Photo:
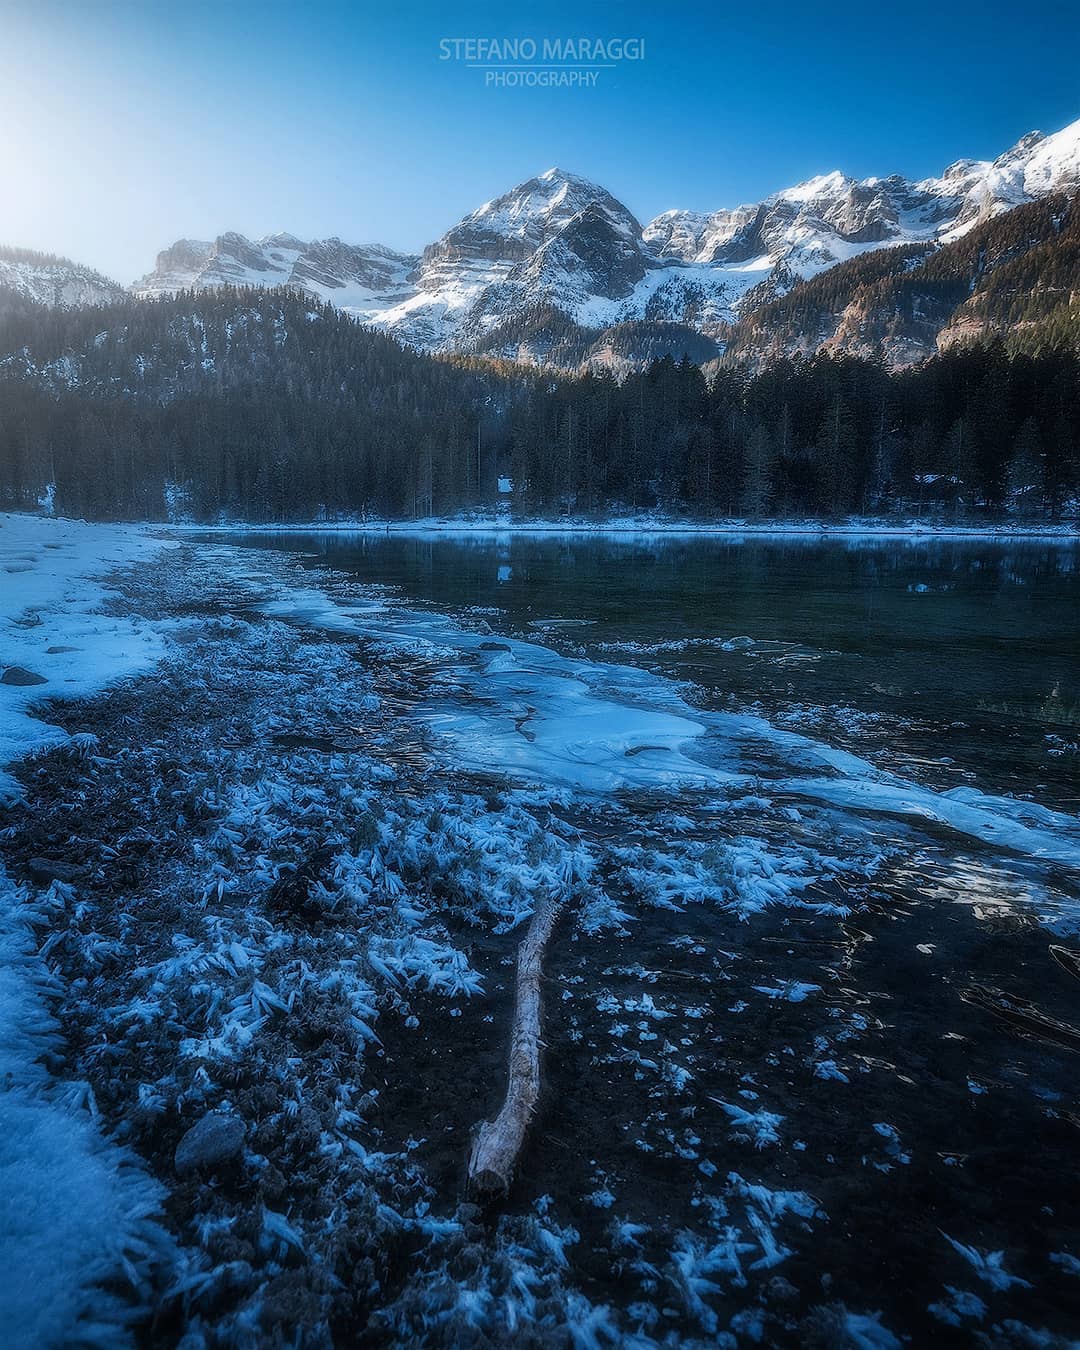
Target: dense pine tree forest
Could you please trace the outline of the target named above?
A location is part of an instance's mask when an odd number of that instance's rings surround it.
[[[607,374],[566,375],[478,359],[436,359],[415,354],[307,297],[287,292],[224,290],[65,312],[0,295],[0,502],[27,510],[49,495],[57,512],[94,518],[309,520],[321,517],[409,517],[444,514],[506,501],[498,480],[511,479],[510,509],[522,515],[587,515],[656,509],[703,519],[868,512],[978,520],[1010,514],[1050,520],[1075,511],[1080,475],[1080,358],[1068,331],[1026,346],[1021,339],[957,346],[911,370],[891,374],[880,361],[843,356],[783,359],[756,373],[736,363],[701,366],[666,356],[620,381]]]

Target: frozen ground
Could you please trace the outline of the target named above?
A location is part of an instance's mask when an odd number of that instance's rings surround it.
[[[107,1143],[101,1134],[89,1084],[66,1071],[60,1028],[53,1011],[60,985],[40,945],[47,942],[58,893],[55,887],[36,889],[11,878],[0,863],[0,1320],[8,1345],[57,1344],[70,1338],[120,1338],[132,1299],[112,1296],[106,1286],[118,1281],[139,1297],[151,1257],[166,1250],[166,1233],[150,1221],[162,1193],[129,1150]],[[0,515],[0,664],[0,801],[10,810],[22,794],[9,769],[14,760],[53,746],[77,758],[93,748],[37,714],[43,698],[86,696],[113,680],[148,670],[166,651],[162,637],[137,616],[103,613],[108,594],[97,579],[106,572],[160,555],[164,543],[139,531]]]
[[[112,680],[147,670],[164,654],[162,637],[137,615],[118,617],[101,612],[106,593],[98,580],[102,575],[156,555],[167,544],[148,531],[130,527],[110,527],[12,514],[0,514],[0,622],[3,626],[2,664],[6,673],[0,686],[0,800],[18,790],[3,768],[22,755],[65,739],[63,733],[27,712],[30,707],[52,697],[74,697],[93,692]]]
[[[154,673],[49,708],[51,745],[16,770],[23,795],[9,806],[4,838],[27,985],[11,984],[12,1019],[48,1008],[49,1056],[18,1096],[90,1138],[105,1181],[42,1218],[94,1216],[99,1235],[129,1233],[115,1215],[134,1207],[140,1243],[122,1280],[106,1249],[70,1246],[52,1285],[109,1295],[105,1342],[126,1314],[142,1338],[186,1347],[273,1344],[836,1345],[1069,1345],[1080,1331],[1075,1168],[1073,977],[1046,955],[1049,941],[1076,933],[1080,825],[1067,814],[971,789],[938,793],[864,757],[748,712],[719,714],[649,670],[596,662],[491,628],[484,617],[419,611],[395,594],[289,558],[205,541],[118,574],[98,631],[144,635]],[[499,1099],[515,943],[538,893],[566,897],[548,983],[548,1089],[518,1184],[505,1207],[482,1213],[461,1191],[470,1130]],[[10,1219],[9,1266],[22,1274],[24,1343],[59,1343],[76,1326],[77,1306],[25,1298],[44,1251]],[[43,1045],[33,1025],[17,1037],[25,1066]],[[1016,997],[1015,972],[1027,962],[1041,977]],[[30,1147],[17,1174],[32,1179],[44,1154]],[[197,1145],[211,1125],[221,1146]]]

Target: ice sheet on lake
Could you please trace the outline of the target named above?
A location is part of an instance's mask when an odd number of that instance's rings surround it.
[[[608,792],[623,788],[723,788],[742,780],[739,774],[694,760],[683,749],[703,736],[706,727],[693,710],[668,692],[667,684],[631,667],[610,666],[566,657],[540,644],[466,630],[441,615],[387,609],[383,604],[343,608],[321,592],[312,590],[264,601],[261,612],[371,639],[412,656],[457,657],[466,697],[435,702],[422,711],[432,728],[444,737],[453,756],[466,767],[526,775],[581,790]]]
[[[1080,870],[1080,820],[1028,802],[962,788],[940,793],[880,769],[859,756],[750,715],[714,712],[689,706],[673,681],[638,668],[567,657],[538,643],[466,630],[445,616],[375,603],[343,607],[315,588],[286,597],[266,598],[260,607],[267,613],[374,640],[413,653],[426,651],[456,661],[457,692],[434,696],[423,713],[460,764],[527,777],[577,790],[603,793],[626,789],[728,792],[766,787],[769,794],[831,805],[869,819],[895,817],[917,827],[933,826],[1032,861]]]

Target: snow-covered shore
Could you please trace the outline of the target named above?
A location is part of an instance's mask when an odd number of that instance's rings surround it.
[[[0,1314],[27,1346],[75,1340],[86,1313],[102,1319],[104,1344],[120,1342],[123,1305],[92,1292],[128,1269],[145,1335],[203,1346],[357,1343],[624,1345],[807,1343],[893,1348],[969,1316],[1068,1328],[1069,1206],[1052,1211],[1062,1156],[1037,1098],[999,1073],[1001,1040],[937,972],[974,970],[988,943],[969,901],[986,893],[1009,941],[1009,976],[1076,928],[1067,875],[1080,868],[1080,823],[1030,802],[959,787],[934,791],[902,770],[743,708],[718,708],[634,657],[655,654],[625,640],[586,655],[541,621],[517,630],[491,610],[422,608],[395,586],[295,555],[194,535],[171,559],[145,531],[44,522],[19,545],[41,621],[21,633],[20,663],[50,684],[11,686],[46,755],[22,768],[23,798],[9,806],[8,867],[22,879],[46,847],[76,872],[73,883],[2,885],[0,1005],[23,1079],[0,1102],[1,1146]],[[502,1086],[509,978],[520,929],[541,893],[565,895],[567,920],[552,957],[548,1001],[550,1090],[521,1189],[498,1218],[463,1203],[458,1181],[469,1134]],[[991,1133],[1036,1140],[1022,1200],[991,1215],[969,1199],[963,1157]],[[206,1118],[225,1115],[242,1140],[232,1156],[179,1176],[176,1150]],[[51,712],[63,730],[32,719],[34,690],[91,692],[116,675],[152,671],[100,698]],[[70,644],[95,653],[97,675],[44,664]],[[977,1300],[967,1286],[1005,1253],[1011,1270]],[[1071,1066],[1038,1063],[1047,1094],[1071,1091]],[[111,600],[99,574],[126,559],[128,566]],[[163,1200],[172,1246],[152,1219]]]
[[[149,670],[165,651],[162,635],[138,619],[114,617],[102,611],[109,594],[99,578],[112,571],[153,557],[171,543],[149,527],[99,525],[78,521],[5,513],[0,515],[0,622],[3,632],[0,660],[0,803],[18,794],[18,787],[4,769],[15,759],[64,739],[64,735],[31,711],[47,699],[85,696],[118,679]]]
[[[36,1347],[91,1339],[112,1345],[123,1341],[124,1303],[100,1292],[104,1283],[138,1279],[149,1254],[166,1240],[151,1218],[162,1193],[128,1151],[102,1136],[89,1087],[45,1067],[62,1063],[62,1045],[52,1005],[59,988],[39,945],[66,887],[57,879],[36,894],[11,880],[0,863],[0,1323],[6,1345]],[[167,542],[138,527],[109,527],[9,514],[0,515],[0,626],[0,806],[11,808],[21,790],[6,768],[16,759],[69,741],[67,734],[35,714],[42,699],[85,696],[118,679],[149,670],[165,651],[164,637],[150,625],[104,612],[110,594],[99,578],[115,569],[157,556]]]
[[[809,519],[772,520],[757,522],[735,519],[712,522],[672,519],[649,515],[618,517],[603,520],[573,519],[518,519],[502,515],[479,515],[451,518],[430,517],[416,520],[369,519],[273,523],[238,521],[210,524],[182,523],[183,532],[212,535],[226,533],[351,533],[493,537],[520,535],[541,537],[574,536],[762,538],[788,538],[814,541],[835,538],[926,540],[971,540],[1020,539],[1080,541],[1080,521],[1045,525],[1014,522],[975,526],[928,522],[861,518],[832,522]]]

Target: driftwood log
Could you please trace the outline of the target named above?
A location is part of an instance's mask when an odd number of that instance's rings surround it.
[[[468,1165],[468,1182],[473,1191],[485,1196],[504,1194],[508,1189],[541,1091],[540,1056],[542,1025],[541,983],[545,950],[560,913],[561,903],[548,897],[538,903],[518,952],[515,1003],[510,1046],[508,1086],[504,1103],[495,1119],[481,1124],[475,1138]]]

